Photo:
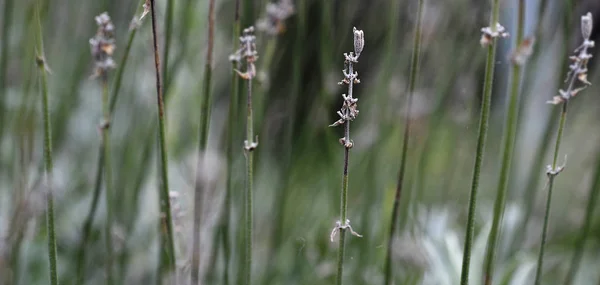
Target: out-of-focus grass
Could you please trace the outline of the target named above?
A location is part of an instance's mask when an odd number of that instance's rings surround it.
[[[391,209],[401,149],[404,93],[408,80],[416,1],[327,1],[307,0],[285,21],[286,31],[274,37],[258,33],[259,54],[266,55],[267,42],[273,42],[269,66],[258,66],[256,122],[260,144],[255,155],[255,211],[253,276],[255,284],[333,284],[337,244],[329,243],[329,234],[339,214],[339,166],[343,159],[337,140],[342,135],[339,129],[327,128],[341,104],[340,56],[352,42],[349,32],[354,25],[365,31],[366,48],[357,67],[361,72],[361,84],[356,86],[361,112],[353,127],[354,146],[349,168],[353,194],[349,197],[350,221],[365,238],[348,240],[345,265],[348,281],[353,284],[381,284]],[[405,188],[414,197],[400,207],[401,230],[393,244],[392,259],[396,284],[458,284],[466,211],[476,136],[485,53],[479,46],[479,30],[487,24],[489,5],[486,1],[430,1],[425,2],[420,83],[415,91]],[[55,163],[54,178],[59,284],[74,284],[84,220],[90,208],[97,168],[101,93],[95,81],[88,79],[93,70],[88,41],[95,29],[93,17],[107,9],[116,27],[118,60],[126,50],[129,24],[140,1],[87,1],[59,0],[41,2],[46,55],[53,73],[48,77]],[[48,284],[42,186],[42,128],[34,62],[34,1],[13,1],[11,30],[0,38],[7,70],[1,97],[3,109],[0,151],[0,278],[4,284]],[[111,126],[115,201],[113,238],[117,272],[123,276],[123,284],[155,284],[158,250],[158,205],[155,97],[150,28],[147,21],[140,29],[133,44]],[[496,281],[508,284],[531,284],[543,215],[543,166],[551,161],[548,153],[541,152],[549,101],[562,78],[563,50],[571,51],[578,40],[579,15],[594,9],[594,1],[581,1],[570,11],[549,4],[546,19],[568,19],[566,24],[556,21],[542,29],[523,84],[519,133],[496,262]],[[194,169],[197,160],[199,96],[205,61],[207,12],[204,5],[174,0],[173,35],[169,59],[166,133],[170,188],[180,194],[173,200],[178,270],[189,277]],[[599,137],[596,133],[599,77],[592,59],[589,79],[594,85],[569,105],[569,124],[560,150],[569,157],[567,167],[555,184],[543,282],[564,279],[574,249],[581,243],[579,229],[583,221]],[[201,252],[214,252],[213,238],[222,208],[226,184],[225,135],[231,85],[229,54],[234,51],[232,29],[235,0],[217,1],[213,80],[213,103],[207,153],[210,167],[200,174],[216,186],[205,194],[201,232]],[[479,281],[485,241],[498,180],[505,81],[510,39],[499,50],[486,158],[482,166],[481,181],[475,224],[475,240],[472,282]],[[242,116],[238,116],[232,144],[231,221],[229,272],[231,284],[239,275],[243,248],[239,234],[244,184]],[[103,233],[106,204],[101,200],[86,248],[86,284],[103,284],[105,257]],[[592,212],[586,247],[575,284],[598,283],[600,222]],[[501,1],[501,21],[512,32],[516,1]],[[254,23],[266,10],[257,3],[242,7],[243,24]],[[158,23],[163,23],[167,14],[166,1],[157,1]],[[218,248],[214,271],[224,270],[224,252]],[[210,261],[209,254],[202,254],[200,273],[204,277]],[[526,28],[536,22],[535,13],[527,14]],[[528,189],[528,182],[537,180],[539,189]],[[165,26],[158,33],[162,44],[165,38]],[[536,190],[531,204],[522,201]],[[531,212],[525,230],[520,223]],[[213,281],[220,285],[222,273]]]

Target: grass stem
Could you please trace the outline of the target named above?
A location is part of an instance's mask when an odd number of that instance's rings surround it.
[[[168,168],[168,164],[165,135],[165,113],[160,72],[160,59],[158,45],[155,3],[155,0],[150,0],[151,6],[152,31],[156,79],[157,104],[158,118],[158,135],[159,141],[160,169],[160,216],[161,250],[160,271],[167,270],[174,275],[174,284],[177,284],[177,278],[175,252],[173,233],[172,216],[169,195]]]
[[[417,80],[420,57],[421,36],[423,9],[423,4],[424,0],[418,0],[417,21],[414,32],[413,39],[413,51],[411,59],[408,90],[406,100],[403,138],[400,162],[400,166],[392,210],[392,216],[388,238],[384,272],[384,285],[391,284],[393,279],[392,274],[391,256],[392,252],[393,239],[398,221],[398,214],[405,173],[410,133],[411,109],[413,96]]]
[[[107,216],[105,233],[106,237],[106,249],[107,257],[106,272],[107,274],[106,279],[108,285],[113,284],[113,251],[112,232],[113,216],[112,214],[115,209],[112,207],[114,199],[113,198],[111,165],[110,130],[110,110],[108,80],[106,74],[104,74],[102,79],[103,91],[102,100],[104,121],[102,125],[102,136],[104,152],[104,170],[105,186],[106,212]]]
[[[210,123],[211,97],[210,91],[211,91],[212,55],[214,40],[214,18],[215,0],[209,0],[208,28],[208,46],[206,56],[206,60],[204,72],[203,93],[201,100],[199,127],[199,144],[198,161],[197,166],[200,167],[204,160],[204,154],[206,153],[208,137],[208,131]],[[192,258],[191,279],[193,284],[199,284],[200,242],[200,236],[203,195],[204,191],[203,186],[205,181],[202,181],[197,170],[195,182],[194,205]]]
[[[504,128],[502,158],[500,174],[497,186],[497,194],[494,206],[494,212],[492,225],[488,240],[485,258],[484,279],[485,285],[491,285],[492,283],[496,250],[496,246],[500,233],[501,224],[504,214],[509,178],[515,143],[517,133],[521,75],[522,69],[522,63],[518,62],[515,58],[522,47],[524,35],[525,15],[525,0],[519,0],[518,5],[517,30],[517,35],[515,41],[515,46],[513,52],[513,61],[511,69],[511,83],[508,106],[505,117],[505,124]]]
[[[497,39],[494,37],[488,45],[483,93],[481,108],[478,136],[473,174],[469,201],[467,222],[463,258],[462,263],[461,278],[460,285],[469,285],[469,272],[475,224],[477,194],[479,185],[480,174],[482,165],[487,135],[493,83]],[[489,28],[493,31],[497,32],[497,25],[499,17],[499,0],[493,0],[492,5],[492,10]]]
[[[40,18],[41,0],[38,0],[35,15],[37,24],[36,39],[36,60],[39,72],[42,101],[42,113],[44,128],[44,170],[46,198],[46,226],[48,250],[50,285],[58,285],[57,262],[57,255],[54,210],[54,202],[52,182],[53,165],[52,152],[52,146],[51,125],[49,109],[49,101],[47,77],[47,72],[48,68],[44,53],[42,33],[42,27]]]

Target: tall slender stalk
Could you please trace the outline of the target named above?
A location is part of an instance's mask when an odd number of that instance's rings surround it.
[[[50,285],[58,285],[57,264],[57,255],[54,210],[54,204],[52,180],[53,165],[52,152],[52,147],[51,124],[49,110],[49,101],[47,77],[46,73],[48,68],[44,54],[42,31],[42,27],[40,18],[41,0],[38,0],[35,15],[37,24],[36,37],[36,60],[39,72],[40,80],[42,108],[42,113],[44,128],[44,168],[46,199],[46,226],[48,250]]]
[[[244,284],[251,284],[252,271],[253,219],[253,178],[254,174],[253,155],[254,151],[259,143],[255,141],[253,123],[252,92],[252,81],[256,75],[256,71],[255,62],[257,58],[256,43],[256,38],[254,35],[254,27],[245,28],[240,39],[240,47],[234,54],[229,57],[231,61],[240,62],[243,58],[246,62],[246,71],[242,72],[236,69],[233,70],[243,79],[247,81],[246,130],[246,139],[244,142],[244,147],[246,159],[246,189],[244,198],[245,210],[245,248],[244,252],[245,256],[244,272],[245,278]]]
[[[102,127],[102,137],[104,148],[104,170],[106,203],[107,213],[107,217],[105,233],[106,237],[107,269],[107,284],[113,284],[113,253],[112,249],[113,245],[112,238],[112,229],[113,217],[112,213],[115,209],[112,207],[114,199],[113,196],[110,151],[110,133],[109,129],[110,121],[109,100],[108,83],[106,76],[103,76],[102,82],[103,88],[103,97],[102,101],[103,109],[104,123]]]
[[[348,168],[349,162],[349,151],[353,146],[353,142],[350,137],[350,122],[356,118],[359,112],[357,104],[358,99],[353,97],[353,90],[354,84],[359,84],[358,74],[354,69],[354,64],[358,63],[358,59],[364,47],[364,32],[353,27],[354,41],[354,52],[344,53],[344,78],[339,84],[348,84],[348,95],[344,94],[342,96],[344,100],[341,110],[336,113],[341,117],[330,126],[344,125],[344,137],[339,140],[344,148],[344,158],[340,210],[340,220],[338,220],[331,234],[332,243],[336,235],[339,231],[339,245],[337,265],[336,285],[341,285],[343,282],[343,265],[345,253],[345,243],[346,229],[350,230],[350,233],[360,237],[358,233],[354,232],[347,217],[348,182],[349,178]]]
[[[85,268],[86,252],[85,248],[91,234],[92,226],[99,201],[105,164],[104,160],[105,154],[104,143],[99,145],[96,167],[96,171],[92,202],[88,213],[84,222],[81,242],[78,249],[77,266],[77,284],[81,284],[84,283],[85,273]],[[122,58],[117,67],[117,72],[111,95],[109,100],[109,113],[107,118],[105,113],[104,115],[106,122],[110,122],[115,108],[121,86],[125,68],[127,64],[133,41],[141,23],[137,18],[137,11],[136,11],[132,25],[130,27],[127,44]],[[145,0],[141,0],[137,10],[141,7]]]
[[[169,72],[169,55],[170,53],[173,25],[174,5],[173,0],[166,0],[166,14],[164,22],[165,26],[165,38],[163,54],[162,58],[163,58],[162,72],[163,82],[167,83],[171,83],[171,75]],[[162,93],[168,92],[170,85],[164,84]]]
[[[547,230],[549,219],[552,193],[555,179],[564,169],[565,165],[559,166],[557,165],[561,142],[565,127],[569,100],[591,84],[587,79],[587,64],[592,55],[588,53],[588,49],[594,47],[594,42],[590,40],[593,25],[592,14],[588,13],[581,17],[581,28],[583,39],[583,43],[574,51],[578,54],[569,58],[574,62],[569,66],[569,70],[566,81],[568,84],[566,90],[559,90],[559,96],[555,96],[548,103],[556,105],[562,104],[557,137],[556,138],[552,164],[547,167],[546,173],[548,177],[548,190],[544,220],[541,237],[541,241],[534,284],[539,285],[541,282],[541,277],[547,234]],[[584,83],[583,87],[576,88],[575,83],[578,81]]]
[[[211,97],[210,99],[212,64],[212,55],[214,40],[214,16],[215,0],[209,0],[208,28],[208,44],[204,74],[203,96],[201,100],[199,127],[199,155],[197,164],[199,168],[203,162],[203,158],[207,148],[208,132],[210,121]],[[191,277],[192,284],[199,284],[200,242],[200,232],[202,209],[202,194],[205,192],[203,188],[204,183],[197,172],[195,181],[194,206],[193,237],[193,241]]]
[[[231,82],[231,90],[229,100],[229,105],[227,125],[228,125],[226,137],[227,174],[226,189],[224,204],[220,219],[219,226],[221,233],[221,242],[223,245],[224,257],[223,284],[229,285],[229,271],[231,250],[230,241],[230,220],[232,203],[233,179],[234,149],[234,138],[235,136],[237,107],[239,102],[239,78],[237,74],[232,73]],[[235,5],[233,27],[233,40],[234,50],[237,50],[239,43],[237,39],[240,32],[240,19],[239,14],[240,0],[236,0]],[[232,61],[232,69],[237,69],[238,65],[236,61]]]
[[[160,176],[160,218],[161,248],[160,271],[167,269],[171,271],[175,278],[175,284],[177,284],[177,278],[175,252],[173,234],[172,218],[169,194],[168,171],[165,134],[165,114],[163,97],[160,72],[160,59],[158,45],[155,3],[155,0],[150,0],[151,11],[152,29],[154,55],[156,79],[157,105],[158,117],[159,152],[160,158],[159,168]]]
[[[475,223],[475,216],[477,196],[481,169],[487,136],[494,73],[497,37],[504,36],[504,28],[498,23],[499,17],[499,0],[492,0],[492,11],[490,19],[490,26],[482,29],[483,35],[481,41],[482,45],[487,46],[487,51],[485,75],[479,126],[475,160],[470,195],[463,258],[460,284],[465,285],[469,284],[469,271]]]
[[[501,224],[505,209],[505,203],[508,186],[509,178],[515,143],[517,133],[521,75],[522,69],[527,54],[531,49],[531,41],[524,42],[525,8],[525,0],[518,0],[517,33],[515,41],[515,45],[512,57],[511,78],[511,83],[508,106],[506,112],[503,140],[502,161],[499,179],[497,189],[497,194],[494,207],[494,213],[492,225],[488,240],[485,259],[484,278],[484,284],[491,285],[492,283],[496,250],[496,246],[500,232]]]
[[[421,36],[423,9],[424,0],[418,0],[417,21],[413,36],[413,52],[411,58],[409,81],[406,100],[404,123],[404,129],[400,164],[395,195],[393,205],[391,221],[387,244],[387,250],[385,262],[384,276],[384,284],[387,285],[392,283],[391,257],[392,253],[393,237],[395,233],[398,222],[398,214],[405,173],[410,133],[411,109],[413,96],[417,80],[420,56]]]
[[[8,65],[8,54],[10,39],[10,34],[11,30],[10,27],[12,20],[14,0],[5,0],[3,9],[4,9],[2,24],[2,38],[3,38],[0,49],[0,94],[2,94],[2,97],[0,97],[0,120],[4,122],[5,111],[6,91],[6,77]],[[1,138],[3,134],[4,127],[4,123],[0,125],[0,138]],[[0,144],[2,140],[0,139]]]
[[[580,265],[582,259],[586,241],[588,238],[591,231],[593,216],[595,210],[596,204],[600,190],[600,157],[599,155],[594,174],[594,180],[590,188],[590,193],[588,197],[588,204],[587,204],[583,227],[576,243],[576,247],[572,257],[567,275],[564,284],[567,285],[572,285]]]

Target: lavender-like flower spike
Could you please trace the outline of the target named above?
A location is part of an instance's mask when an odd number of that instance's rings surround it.
[[[587,65],[592,56],[588,51],[588,49],[593,48],[595,44],[590,38],[592,32],[593,24],[592,14],[588,12],[587,14],[581,17],[581,30],[583,38],[583,42],[574,52],[578,54],[569,57],[569,59],[574,62],[569,66],[569,71],[565,83],[568,83],[566,90],[560,89],[558,96],[554,96],[550,101],[546,103],[557,105],[565,102],[579,93],[591,84],[587,79]],[[582,86],[577,88],[574,84],[578,81],[584,84]]]
[[[114,36],[114,26],[108,13],[105,12],[95,17],[98,28],[96,35],[90,39],[91,52],[95,65],[95,69],[93,77],[101,76],[105,76],[110,69],[114,69],[116,65],[112,57],[113,53],[116,48],[116,42]]]

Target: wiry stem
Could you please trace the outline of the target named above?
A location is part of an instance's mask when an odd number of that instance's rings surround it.
[[[200,108],[199,135],[199,147],[198,168],[203,161],[203,158],[207,148],[208,132],[210,121],[211,83],[212,61],[212,56],[214,32],[214,12],[215,0],[209,0],[208,28],[208,46],[206,56],[206,62],[204,72],[204,83],[203,95]],[[200,235],[202,208],[202,195],[204,192],[203,185],[204,183],[197,172],[195,181],[194,208],[193,234],[191,279],[193,284],[199,284],[200,242]]]
[[[475,223],[475,216],[477,196],[478,191],[481,168],[487,136],[493,82],[495,62],[495,58],[497,41],[496,37],[492,37],[488,43],[484,84],[477,143],[476,152],[469,203],[462,267],[460,285],[469,285],[469,273],[474,231]],[[497,25],[499,17],[499,0],[493,0],[491,17],[489,29],[494,32],[499,32]]]
[[[245,272],[246,276],[246,280],[245,284],[249,285],[251,284],[252,258],[252,251],[253,237],[252,233],[253,223],[253,170],[254,172],[253,163],[253,148],[246,148],[246,182],[245,205],[246,226],[245,233],[245,249],[246,267]],[[253,129],[252,96],[252,80],[251,78],[247,80],[248,93],[247,94],[247,118],[246,141],[254,144],[253,138],[254,136]]]
[[[555,178],[563,171],[565,166],[557,166],[558,159],[562,137],[564,132],[569,100],[591,84],[587,79],[587,64],[592,55],[588,53],[588,49],[594,47],[594,42],[590,41],[593,25],[592,14],[588,13],[581,17],[581,29],[583,37],[583,43],[575,51],[578,55],[568,58],[574,62],[569,66],[569,71],[566,82],[568,82],[566,90],[559,90],[559,96],[554,96],[552,101],[547,102],[553,104],[562,104],[558,133],[556,138],[553,158],[552,163],[547,169],[546,173],[548,177],[548,191],[546,205],[540,248],[537,265],[535,280],[535,285],[541,284],[541,274],[543,267],[543,261],[547,236],[547,230],[550,212],[552,192]],[[575,88],[576,81],[583,83],[584,87]]]
[[[85,258],[86,252],[85,247],[91,234],[91,228],[98,204],[102,185],[102,175],[104,171],[104,144],[100,144],[98,152],[97,168],[92,201],[90,209],[86,217],[83,228],[83,235],[79,247],[77,261],[77,284],[81,284],[84,282],[85,272]],[[110,121],[115,108],[121,86],[125,68],[127,63],[132,45],[139,26],[137,22],[130,27],[128,40],[122,59],[118,65],[118,68],[111,96],[110,96],[108,121]],[[141,0],[139,7],[146,0]]]
[[[517,130],[521,73],[523,62],[518,62],[517,57],[524,56],[523,51],[523,43],[525,19],[525,0],[519,0],[518,7],[517,35],[515,41],[515,47],[513,53],[513,62],[511,70],[512,78],[508,106],[505,120],[502,164],[498,183],[497,194],[494,207],[494,213],[492,225],[488,240],[485,259],[484,281],[486,285],[491,285],[493,277],[496,248],[496,244],[500,233],[501,224],[505,209],[505,203],[512,160]]]
[[[393,239],[399,219],[398,214],[405,173],[408,149],[410,133],[410,126],[412,101],[417,79],[420,55],[421,33],[421,25],[423,10],[423,4],[424,0],[418,0],[417,21],[413,37],[413,52],[411,58],[410,74],[405,110],[403,142],[402,145],[401,158],[393,207],[389,234],[388,237],[386,259],[385,258],[384,281],[385,285],[391,284],[392,280],[391,259]]]
[[[161,220],[160,224],[161,242],[161,266],[160,271],[167,269],[174,275],[175,283],[177,278],[175,253],[170,201],[169,196],[168,169],[165,136],[165,114],[160,73],[160,59],[158,47],[157,31],[156,22],[155,0],[150,0],[151,6],[151,14],[153,42],[155,64],[156,82],[157,100],[159,137],[160,173],[161,178],[160,189],[160,210]]]
[[[40,17],[41,4],[38,0],[35,15],[37,24],[36,39],[36,57],[40,78],[40,82],[42,101],[42,113],[44,128],[44,167],[46,199],[46,227],[47,235],[50,282],[51,285],[58,285],[57,264],[57,254],[55,228],[54,207],[54,202],[52,184],[52,174],[53,170],[52,149],[51,124],[49,110],[49,105],[47,77],[46,73],[48,68],[44,54],[42,32],[42,27]]]
[[[102,127],[102,136],[104,151],[104,169],[105,187],[106,211],[107,217],[105,233],[106,237],[106,246],[107,260],[106,269],[107,277],[106,275],[107,284],[113,284],[113,253],[112,249],[113,245],[112,238],[112,229],[113,217],[112,213],[115,209],[112,207],[114,199],[113,199],[111,167],[110,150],[110,133],[109,129],[110,125],[110,113],[109,102],[108,81],[105,73],[102,78],[103,92],[102,100],[104,121]]]
[[[541,240],[540,249],[538,257],[535,279],[534,285],[539,285],[541,282],[541,273],[543,266],[543,260],[545,251],[545,247],[547,236],[547,229],[548,225],[551,202],[552,193],[554,184],[555,175],[550,174],[548,180],[548,189],[544,220],[543,224]],[[558,156],[559,154],[559,149],[563,133],[566,120],[568,102],[565,102],[562,107],[559,124],[558,132],[556,140],[552,165],[552,169],[556,169]]]
[[[358,63],[358,59],[364,47],[364,34],[362,30],[358,30],[354,27],[353,31],[354,37],[354,51],[348,54],[344,53],[345,60],[344,63],[345,67],[343,71],[344,75],[344,79],[339,84],[348,84],[348,95],[344,94],[343,97],[344,101],[341,110],[336,113],[341,117],[332,126],[344,125],[344,137],[339,140],[344,148],[344,159],[340,208],[340,219],[336,224],[331,234],[332,242],[335,236],[339,231],[339,245],[336,284],[341,285],[343,282],[343,265],[345,253],[345,244],[346,230],[349,230],[351,234],[361,237],[362,236],[354,232],[347,217],[348,180],[349,180],[348,168],[349,162],[349,150],[353,147],[353,143],[350,137],[350,122],[356,118],[359,113],[357,102],[359,100],[353,97],[353,88],[355,83],[361,83],[357,77],[358,73],[354,71],[354,63]]]
[[[233,183],[234,146],[234,142],[237,108],[239,101],[239,78],[236,73],[232,73],[231,84],[231,89],[229,101],[227,137],[226,141],[227,171],[226,192],[224,202],[224,206],[221,214],[219,227],[221,232],[221,243],[223,244],[224,256],[223,284],[229,285],[229,270],[231,250],[229,238],[230,238],[230,222],[232,198]],[[234,50],[238,50],[238,42],[237,38],[240,33],[239,8],[240,0],[235,0],[235,6],[233,32],[233,38]],[[236,61],[232,62],[232,69],[238,69],[238,65]]]
[[[173,0],[167,0],[166,7],[165,28],[165,38],[163,54],[162,76],[165,83],[171,83],[171,75],[169,72],[169,57],[171,45],[172,32],[174,8]],[[163,87],[163,94],[168,91],[169,85],[165,84]]]
[[[3,38],[0,49],[0,94],[2,94],[2,97],[0,97],[0,118],[4,123],[6,97],[6,79],[8,60],[8,54],[10,38],[10,34],[11,30],[10,27],[12,20],[14,0],[5,0],[3,9],[4,9],[2,24],[2,38]],[[4,124],[0,124],[0,138],[3,136]],[[0,145],[2,140],[0,139]]]

